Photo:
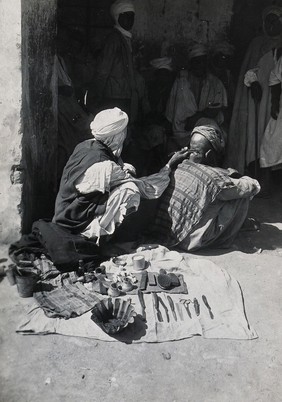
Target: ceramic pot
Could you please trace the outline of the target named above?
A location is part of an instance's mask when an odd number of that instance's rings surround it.
[[[133,265],[134,269],[137,270],[144,270],[146,267],[146,262],[144,256],[140,254],[137,254],[132,257]]]
[[[108,289],[108,295],[112,297],[116,297],[120,295],[120,289],[117,285],[116,283],[111,283],[111,284]]]
[[[133,289],[133,285],[130,279],[128,278],[124,278],[123,281],[119,287],[122,291],[126,293],[127,292],[131,291]]]

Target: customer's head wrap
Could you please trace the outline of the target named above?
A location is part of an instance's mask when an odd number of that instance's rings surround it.
[[[135,8],[133,2],[129,0],[116,0],[112,5],[110,9],[110,12],[116,24],[117,22],[118,24],[118,19],[120,14],[127,12],[134,12],[135,14]]]
[[[234,54],[234,50],[235,50],[234,46],[229,43],[230,42],[225,41],[221,41],[214,44],[212,48],[212,53],[215,54],[221,53],[226,56],[231,56]]]
[[[189,53],[189,58],[190,60],[196,57],[205,56],[208,54],[208,50],[206,46],[205,45],[200,43],[196,43],[190,48]]]
[[[112,151],[119,157],[122,147],[123,143],[126,137],[128,120],[128,115],[119,108],[116,107],[112,109],[107,109],[100,112],[96,115],[90,126],[93,135],[95,139],[100,141],[109,146]]]
[[[150,61],[150,64],[153,68],[158,69],[166,69],[170,71],[172,71],[172,58],[168,57],[163,57],[161,58],[157,58]]]
[[[191,138],[196,133],[200,134],[207,139],[215,151],[218,155],[222,155],[224,152],[225,147],[225,143],[222,132],[220,128],[215,121],[214,121],[210,119],[203,118],[199,119],[191,134]]]

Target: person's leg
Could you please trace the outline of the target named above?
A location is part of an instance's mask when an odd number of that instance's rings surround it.
[[[183,240],[179,245],[179,247],[188,251],[194,251],[207,248],[229,248],[242,226],[246,218],[249,205],[249,199],[244,198],[242,199],[238,199],[222,203],[220,207],[214,205],[206,212],[197,226],[193,230],[186,239]]]
[[[127,215],[137,210],[140,203],[140,195],[137,187],[132,181],[121,185],[113,190],[110,194],[107,203],[105,212],[101,216],[96,216],[82,234],[86,237],[91,238],[97,238],[97,245],[102,237],[105,240],[109,239],[115,231],[116,227],[120,226]]]
[[[150,237],[149,231],[151,226],[154,221],[159,199],[146,200],[148,199],[141,199],[139,207],[137,211],[125,217],[124,221],[116,230],[114,234],[114,241],[134,241],[139,239],[145,236]]]

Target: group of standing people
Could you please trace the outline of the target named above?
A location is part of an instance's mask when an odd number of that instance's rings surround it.
[[[228,136],[226,164],[235,168],[240,172],[246,171],[251,164],[259,161],[261,170],[261,179],[263,194],[268,195],[271,189],[270,175],[271,169],[277,169],[282,161],[281,119],[280,112],[281,77],[282,15],[282,8],[274,5],[263,10],[263,34],[253,39],[249,46],[242,64],[239,76],[231,121]]]
[[[153,60],[150,65],[155,69],[154,84],[147,90],[144,79],[135,69],[132,55],[131,30],[134,24],[135,10],[132,0],[117,0],[110,7],[115,26],[107,39],[97,61],[93,78],[87,89],[85,105],[80,105],[77,121],[86,122],[87,130],[82,129],[80,134],[67,150],[53,221],[68,230],[93,240],[98,244],[112,236],[130,214],[139,210],[143,199],[152,200],[159,199],[156,216],[151,226],[151,234],[169,246],[178,246],[185,250],[194,250],[204,247],[228,245],[245,222],[250,199],[259,193],[260,185],[256,180],[242,175],[256,156],[254,141],[258,138],[260,149],[260,162],[267,178],[271,167],[282,164],[282,138],[279,132],[281,125],[280,103],[282,72],[280,41],[282,30],[282,8],[274,6],[268,8],[263,12],[264,35],[253,40],[243,62],[236,90],[229,63],[235,49],[227,42],[216,43],[210,53],[205,45],[197,43],[189,51],[189,68],[174,74],[170,57],[163,57]],[[152,148],[164,151],[157,172],[140,177],[140,170],[125,162],[133,162],[136,154],[142,155],[139,162],[145,166]],[[73,87],[64,67],[64,60],[59,56],[58,61],[61,71],[61,87]],[[63,89],[62,96],[72,96],[73,92]],[[144,127],[144,117],[148,118],[148,125]],[[237,170],[223,168],[224,164]],[[166,157],[171,152],[172,158]]]

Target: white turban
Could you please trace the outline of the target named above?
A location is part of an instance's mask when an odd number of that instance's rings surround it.
[[[190,60],[196,57],[204,56],[208,54],[208,52],[207,48],[204,44],[198,43],[194,45],[193,46],[189,52],[189,58]]]
[[[128,115],[120,109],[116,107],[112,109],[107,109],[100,112],[96,115],[90,126],[93,136],[98,140],[102,140],[102,141],[106,138],[112,137],[123,132],[126,128],[128,123]]]
[[[117,23],[119,15],[126,12],[134,12],[135,14],[135,10],[133,2],[129,0],[116,0],[112,5],[110,9],[111,14],[115,22]]]

